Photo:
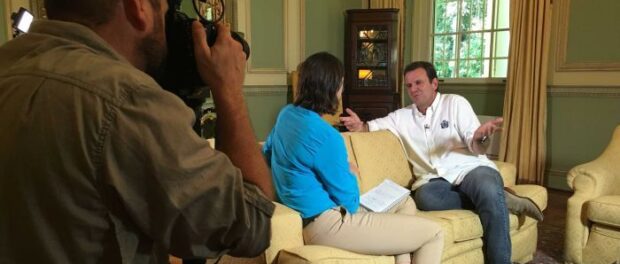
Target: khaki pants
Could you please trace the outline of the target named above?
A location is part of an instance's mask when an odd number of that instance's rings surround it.
[[[379,255],[396,255],[396,263],[410,263],[427,264],[440,263],[443,245],[443,234],[439,225],[427,219],[415,215],[417,210],[411,197],[408,197],[385,213],[378,213],[370,212],[361,207],[356,214],[350,214],[340,207],[335,208],[325,211],[303,229],[305,243],[330,246],[343,249],[362,254]]]

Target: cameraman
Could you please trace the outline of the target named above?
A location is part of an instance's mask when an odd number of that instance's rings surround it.
[[[224,253],[236,256],[256,256],[269,246],[270,220],[274,207],[270,200],[273,196],[270,174],[256,144],[241,91],[244,76],[245,56],[239,43],[232,39],[227,26],[219,25],[216,43],[211,47],[207,46],[204,28],[195,21],[193,25],[193,36],[198,69],[204,81],[210,85],[218,111],[218,151],[212,149],[192,131],[194,116],[178,97],[162,89],[152,78],[159,72],[166,53],[164,17],[168,6],[166,0],[46,0],[45,5],[49,20],[35,22],[28,33],[8,42],[0,48],[0,263],[166,263],[168,253],[182,257],[216,257]]]

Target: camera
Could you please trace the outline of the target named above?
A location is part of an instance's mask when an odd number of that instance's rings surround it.
[[[34,18],[34,16],[28,10],[22,7],[18,10],[18,12],[11,13],[11,18],[13,22],[12,25],[13,33],[13,37],[15,37],[23,33],[27,33]]]
[[[165,17],[167,49],[168,53],[163,70],[163,74],[158,81],[163,88],[177,95],[191,108],[198,112],[199,108],[210,94],[208,84],[203,82],[199,75],[196,65],[193,45],[192,24],[195,19],[191,18],[180,10],[181,0],[168,0],[169,9]],[[212,46],[215,42],[217,35],[216,23],[221,18],[214,20],[209,20],[205,18],[200,14],[196,5],[196,0],[192,0],[195,10],[200,21],[205,27],[208,45]],[[230,32],[233,38],[242,44],[247,59],[250,54],[250,49],[248,43],[236,32]],[[221,8],[224,9],[224,2],[220,1]]]

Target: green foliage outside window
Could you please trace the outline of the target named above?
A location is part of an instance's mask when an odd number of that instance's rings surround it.
[[[509,0],[435,0],[434,4],[433,43],[433,61],[437,69],[440,78],[474,78],[505,77],[506,73],[509,41],[508,14]]]

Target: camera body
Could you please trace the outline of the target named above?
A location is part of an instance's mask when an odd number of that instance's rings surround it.
[[[208,84],[203,82],[197,70],[193,45],[192,24],[195,19],[191,18],[184,13],[180,11],[180,6],[181,0],[168,0],[169,8],[165,20],[166,26],[167,56],[162,75],[158,81],[163,88],[177,95],[190,107],[194,109],[201,106],[209,94]],[[215,43],[217,35],[216,23],[201,18],[200,21],[205,27],[208,45],[211,46]],[[249,58],[250,50],[249,46],[245,40],[236,32],[231,32],[232,37],[242,44],[246,57]]]

